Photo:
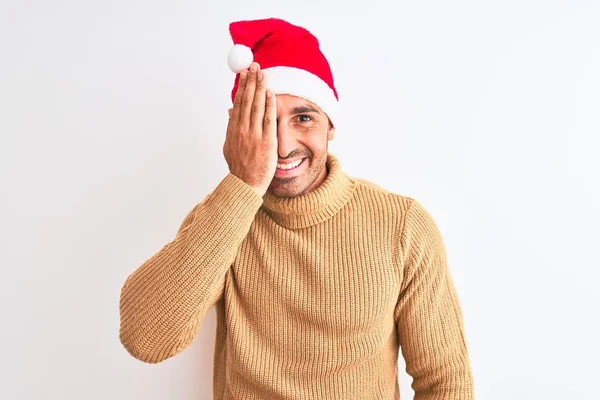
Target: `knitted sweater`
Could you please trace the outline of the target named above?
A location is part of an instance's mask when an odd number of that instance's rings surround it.
[[[346,175],[335,155],[328,153],[328,174],[322,185],[296,198],[279,198],[268,192],[261,198],[248,184],[230,173],[184,219],[175,237],[126,278],[120,294],[120,341],[132,356],[147,363],[158,363],[181,352],[192,343],[208,310],[215,306],[217,320],[214,358],[213,393],[215,400],[234,399],[333,399],[399,399],[398,350],[402,352],[417,400],[473,400],[474,388],[461,308],[449,270],[441,234],[429,213],[413,198],[391,193],[368,181]]]

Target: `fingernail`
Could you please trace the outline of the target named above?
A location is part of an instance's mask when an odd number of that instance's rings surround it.
[[[257,69],[256,64],[252,64],[250,68],[250,69],[252,72],[256,72]]]

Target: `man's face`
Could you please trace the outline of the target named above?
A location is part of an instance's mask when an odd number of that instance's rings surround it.
[[[278,197],[294,197],[310,191],[319,186],[325,179],[327,175],[326,164],[328,149],[328,141],[334,138],[335,128],[331,126],[328,116],[317,106],[313,103],[300,97],[278,93],[276,97],[277,103],[277,129],[278,163],[283,164],[302,160],[301,164],[293,169],[283,170],[278,167],[267,191]]]

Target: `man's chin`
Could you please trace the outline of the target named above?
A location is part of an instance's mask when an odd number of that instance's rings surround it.
[[[286,198],[291,198],[296,197],[300,194],[281,189],[277,188],[279,189],[268,189],[268,192],[272,195],[277,197]]]
[[[288,178],[274,178],[271,183],[271,184],[267,190],[269,193],[275,196],[289,198],[296,197],[301,194],[302,194],[303,190],[298,190],[298,186],[296,182],[300,177],[299,175],[298,177]]]

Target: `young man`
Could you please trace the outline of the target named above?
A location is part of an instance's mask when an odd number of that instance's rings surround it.
[[[175,238],[135,270],[125,281],[120,296],[120,340],[132,357],[155,364],[179,353],[191,344],[208,310],[215,305],[217,316],[213,387],[214,399],[400,399],[397,354],[402,351],[417,400],[473,400],[474,386],[465,337],[462,313],[447,263],[443,239],[432,217],[417,200],[384,190],[373,183],[347,175],[336,157],[328,152],[328,141],[333,139],[338,118],[337,97],[329,65],[319,48],[318,40],[306,30],[277,19],[232,22],[229,28],[235,44],[228,63],[237,74],[232,93],[233,102],[223,152],[230,171],[217,187],[185,217]]]

